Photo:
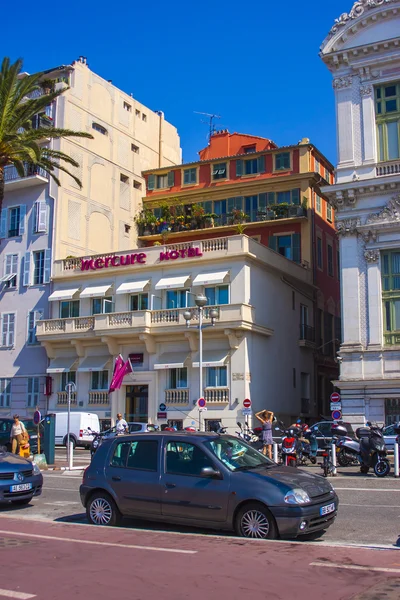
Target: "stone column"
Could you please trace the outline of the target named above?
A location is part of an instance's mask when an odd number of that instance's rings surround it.
[[[336,91],[336,105],[338,156],[338,169],[354,166],[355,162],[354,150],[355,151],[353,123],[353,76],[345,76],[334,79],[333,86]]]
[[[340,240],[341,266],[342,317],[343,325],[343,346],[352,346],[356,349],[361,349],[360,310],[359,268],[358,261],[358,243],[357,234],[349,236],[342,236]]]
[[[373,92],[373,85],[362,85],[360,88],[362,107],[362,128],[363,138],[362,159],[364,164],[375,164],[377,155],[376,140],[376,133],[375,116]]]
[[[368,347],[371,349],[380,349],[382,345],[383,328],[382,315],[381,275],[379,257],[379,250],[366,250],[364,255],[367,262],[368,300]]]

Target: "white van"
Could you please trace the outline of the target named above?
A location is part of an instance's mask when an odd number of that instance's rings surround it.
[[[93,435],[89,431],[100,432],[100,425],[99,418],[97,414],[81,412],[70,412],[70,440],[73,442],[74,446],[83,446],[89,448],[93,439]],[[67,432],[68,412],[56,412],[55,435],[55,445],[67,445]]]

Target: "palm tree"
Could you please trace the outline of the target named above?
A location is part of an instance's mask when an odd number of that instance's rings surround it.
[[[11,65],[9,57],[5,57],[2,62],[0,77],[0,212],[3,204],[5,189],[4,168],[8,165],[13,165],[21,177],[26,176],[26,167],[33,166],[41,169],[47,174],[60,186],[60,181],[55,174],[56,170],[63,171],[73,178],[81,188],[81,181],[66,168],[62,163],[76,167],[80,166],[77,162],[65,153],[44,146],[39,143],[46,138],[53,139],[57,138],[80,137],[93,139],[92,134],[58,128],[52,126],[46,127],[41,126],[37,116],[45,112],[47,106],[68,88],[40,95],[34,93],[44,88],[41,84],[45,77],[43,73],[21,76],[23,61],[19,59]],[[34,120],[39,126],[33,127]]]

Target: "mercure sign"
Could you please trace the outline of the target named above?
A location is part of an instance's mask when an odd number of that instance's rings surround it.
[[[138,264],[146,264],[147,255],[143,252],[138,252],[140,253],[127,254],[119,256],[111,256],[103,258],[98,258],[82,259],[81,264],[81,271],[95,270],[113,267],[117,267]],[[190,247],[178,250],[164,251],[160,252],[159,259],[160,262],[182,258],[199,257],[203,255],[199,248],[194,248]]]

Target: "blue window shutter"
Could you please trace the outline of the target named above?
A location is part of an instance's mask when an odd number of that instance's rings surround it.
[[[154,190],[155,188],[155,176],[154,174],[150,174],[148,177],[147,184],[147,189],[150,190]]]
[[[5,238],[7,235],[7,225],[8,209],[4,207],[1,211],[0,224],[0,238]]]
[[[257,160],[257,169],[258,173],[264,173],[265,171],[265,156],[259,156]]]
[[[271,235],[269,237],[268,244],[270,249],[275,251],[276,253],[277,249],[277,236]]]
[[[292,247],[293,261],[297,263],[300,263],[301,259],[300,236],[299,232],[292,235]]]
[[[20,216],[19,231],[19,235],[23,235],[25,232],[26,209],[26,205],[21,205],[20,208]]]
[[[174,185],[174,179],[175,179],[174,175],[174,171],[170,171],[169,173],[168,171],[168,187],[173,187]]]
[[[29,286],[30,284],[30,279],[31,259],[31,252],[27,252],[25,253],[24,262],[23,281],[23,285],[25,286]]]
[[[44,266],[44,270],[43,283],[46,283],[45,284],[50,282],[51,270],[51,249],[46,249],[45,252]]]
[[[293,205],[300,205],[300,189],[296,188],[298,189],[293,189],[291,192],[291,201]]]
[[[267,202],[267,194],[265,193],[260,193],[258,196],[258,209],[261,211],[266,210]]]
[[[36,232],[41,233],[46,232],[47,228],[47,206],[46,201],[40,201],[36,203],[35,209],[37,210],[36,217]]]
[[[236,160],[236,176],[238,177],[242,176],[243,172],[243,160],[238,160],[240,159]]]

